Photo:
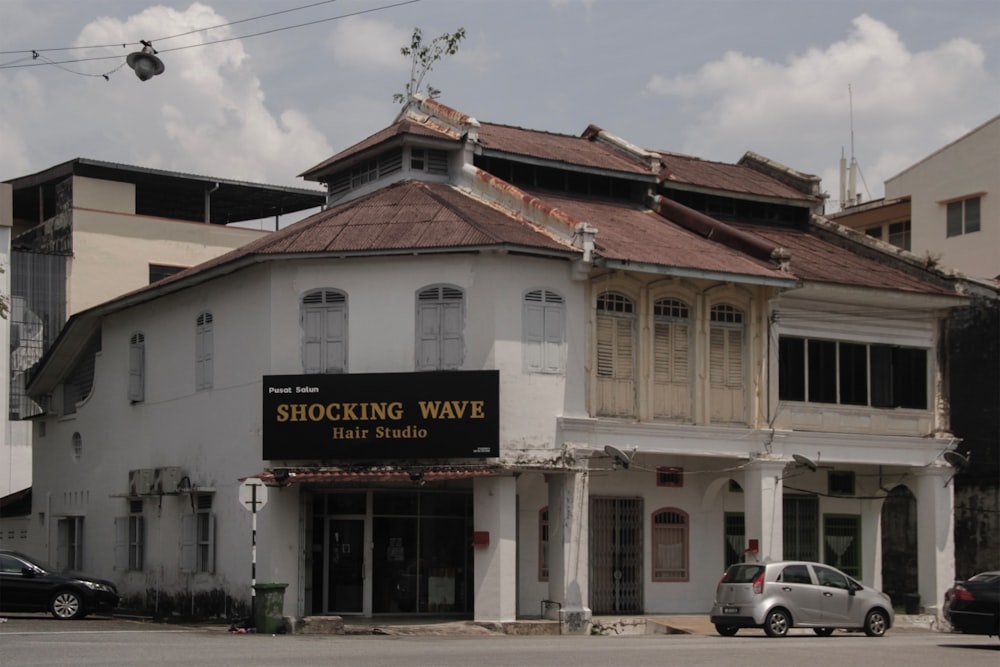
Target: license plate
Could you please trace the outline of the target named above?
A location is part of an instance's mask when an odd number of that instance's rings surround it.
[[[737,614],[739,613],[739,609],[738,607],[726,606],[727,607],[723,607],[723,614]]]

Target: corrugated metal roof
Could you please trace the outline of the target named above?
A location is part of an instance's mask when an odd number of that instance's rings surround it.
[[[733,225],[741,230],[761,237],[791,252],[790,273],[800,280],[853,286],[934,294],[956,295],[954,288],[947,289],[938,285],[928,272],[926,280],[898,268],[895,261],[878,261],[870,256],[877,251],[861,252],[862,248],[850,249],[846,240],[840,244],[831,242],[812,233],[785,228],[762,227],[755,225]]]
[[[663,168],[660,173],[660,178],[666,188],[672,183],[787,200],[796,200],[814,202],[818,200],[768,175],[743,165],[709,161],[695,157],[661,151],[660,155]]]
[[[647,165],[630,158],[600,141],[579,136],[552,133],[482,122],[479,131],[479,143],[483,148],[559,163],[627,173],[655,176]]]
[[[517,247],[571,254],[577,250],[554,239],[526,221],[473,198],[446,184],[401,180],[371,194],[328,209],[223,255],[163,279],[156,284],[161,286],[216,267],[233,263],[250,256],[267,256],[291,254],[374,253],[497,246]]]
[[[549,203],[563,210],[572,216],[595,226],[598,230],[596,237],[596,251],[602,258],[684,268],[701,271],[721,272],[761,277],[786,279],[790,277],[768,262],[756,259],[694,233],[647,208],[604,202],[580,200],[549,195],[539,195]]]
[[[395,139],[400,139],[404,136],[418,136],[453,141],[457,141],[460,137],[441,128],[429,126],[415,122],[407,118],[403,118],[348,148],[299,174],[299,176],[308,180],[318,180],[328,171],[330,166],[339,163],[349,164],[351,158],[381,144],[386,144]]]

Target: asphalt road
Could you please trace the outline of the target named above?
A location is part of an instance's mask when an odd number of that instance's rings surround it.
[[[440,636],[318,635],[241,635],[229,633],[224,626],[181,626],[96,617],[66,623],[38,615],[10,615],[0,626],[0,664],[20,667],[61,665],[113,667],[191,665],[229,666],[334,665],[401,667],[527,667],[536,665],[548,667],[702,665],[797,667],[804,665],[905,665],[909,667],[996,667],[1000,662],[1000,639],[925,631],[890,632],[883,638],[869,638],[857,633],[838,633],[825,639],[806,632],[780,639],[769,639],[761,632],[748,631],[730,639],[711,634],[647,635],[612,637],[531,637],[490,634]]]

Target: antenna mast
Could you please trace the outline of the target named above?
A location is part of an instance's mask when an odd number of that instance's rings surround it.
[[[855,157],[854,146],[853,105],[853,96],[851,84],[848,84],[849,100],[850,142],[850,166],[847,168],[846,159],[842,151],[840,162],[840,190],[841,210],[859,202],[856,189],[856,181],[857,165]]]

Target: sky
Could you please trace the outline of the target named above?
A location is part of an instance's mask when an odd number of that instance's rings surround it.
[[[375,0],[160,0],[0,0],[0,181],[30,174],[78,157],[236,180],[317,188],[297,175],[392,123],[401,108],[392,96],[403,91],[410,77],[410,61],[400,53],[418,27],[426,39],[465,28],[458,52],[437,62],[425,81],[441,91],[438,101],[483,121],[576,136],[591,123],[636,145],[734,164],[749,150],[794,169],[821,177],[829,212],[840,210],[840,157],[854,158],[859,168],[858,191],[863,201],[883,196],[883,182],[1000,113],[1000,3],[995,0]],[[141,82],[124,60],[149,40],[166,67],[163,74]]]

